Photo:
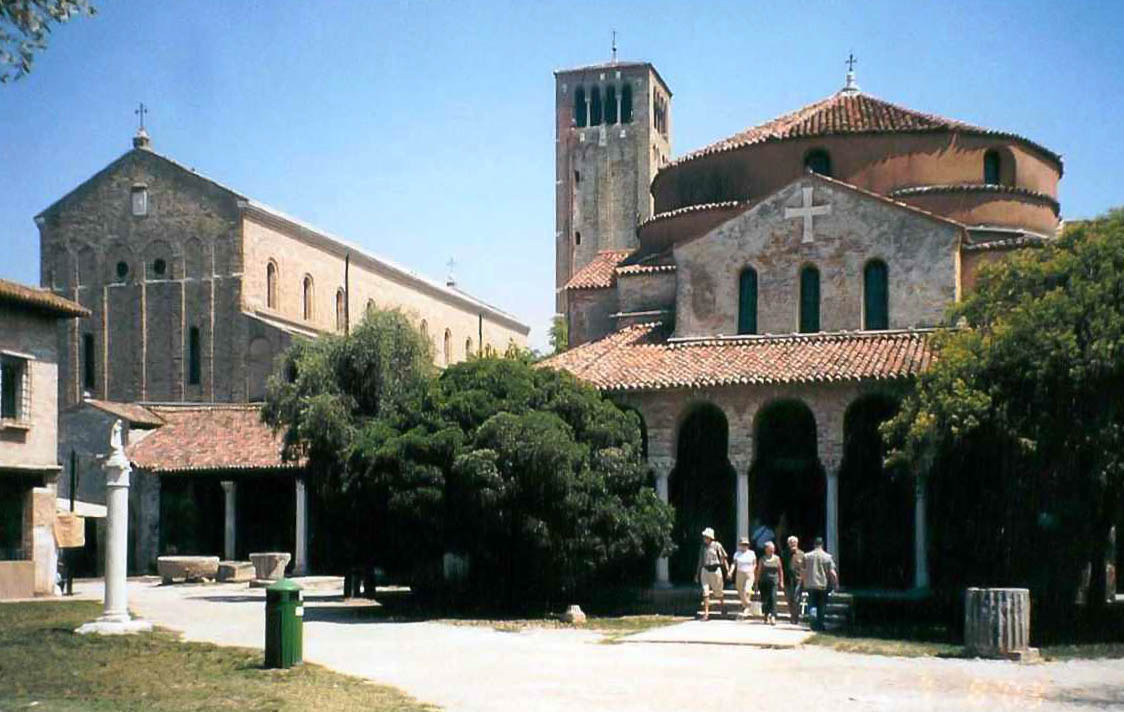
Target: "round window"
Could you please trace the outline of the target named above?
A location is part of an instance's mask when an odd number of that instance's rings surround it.
[[[161,277],[165,275],[167,267],[165,260],[161,258],[159,258],[154,261],[153,266],[153,270],[156,275]]]
[[[127,277],[129,269],[127,263],[123,261],[119,261],[116,266],[116,274],[119,279],[123,280]]]

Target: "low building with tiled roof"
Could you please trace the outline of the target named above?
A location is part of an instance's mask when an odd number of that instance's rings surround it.
[[[1010,250],[1044,244],[1055,237],[1060,214],[1056,188],[1062,172],[1061,156],[1025,137],[906,108],[862,93],[849,73],[845,88],[828,97],[673,160],[663,160],[650,184],[651,204],[636,209],[631,237],[622,241],[616,220],[642,173],[625,171],[620,162],[636,133],[663,137],[670,105],[643,127],[607,120],[603,104],[622,90],[610,67],[604,77],[585,74],[572,108],[559,105],[559,117],[574,116],[593,95],[601,104],[601,114],[586,109],[586,121],[559,126],[559,259],[560,295],[568,323],[571,349],[545,360],[540,367],[560,369],[597,388],[639,416],[647,455],[660,494],[677,507],[676,554],[657,565],[657,583],[691,581],[699,531],[712,526],[731,551],[737,538],[761,531],[808,540],[823,534],[852,586],[923,590],[927,586],[925,489],[906,490],[883,470],[878,426],[894,413],[903,390],[928,367],[951,307],[972,287],[981,266]],[[665,144],[652,139],[638,160],[659,154]]]

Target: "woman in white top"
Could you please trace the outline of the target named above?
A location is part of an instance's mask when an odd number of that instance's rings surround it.
[[[738,552],[733,555],[734,567],[728,576],[736,576],[735,585],[742,607],[742,617],[750,616],[750,605],[754,581],[757,557],[752,549],[748,538],[742,537],[738,544]]]

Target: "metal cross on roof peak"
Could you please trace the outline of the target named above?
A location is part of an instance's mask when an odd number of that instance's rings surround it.
[[[845,62],[848,66],[849,71],[853,72],[854,66],[857,62],[857,59],[854,57],[853,52],[850,52],[848,58]]]
[[[144,131],[144,116],[148,113],[148,109],[143,102],[140,102],[137,109],[133,110],[135,115],[139,116],[139,129]]]

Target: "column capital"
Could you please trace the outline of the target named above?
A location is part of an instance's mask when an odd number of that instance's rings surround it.
[[[667,479],[674,468],[674,460],[669,457],[649,457],[648,461],[648,465],[654,473],[657,479]]]

